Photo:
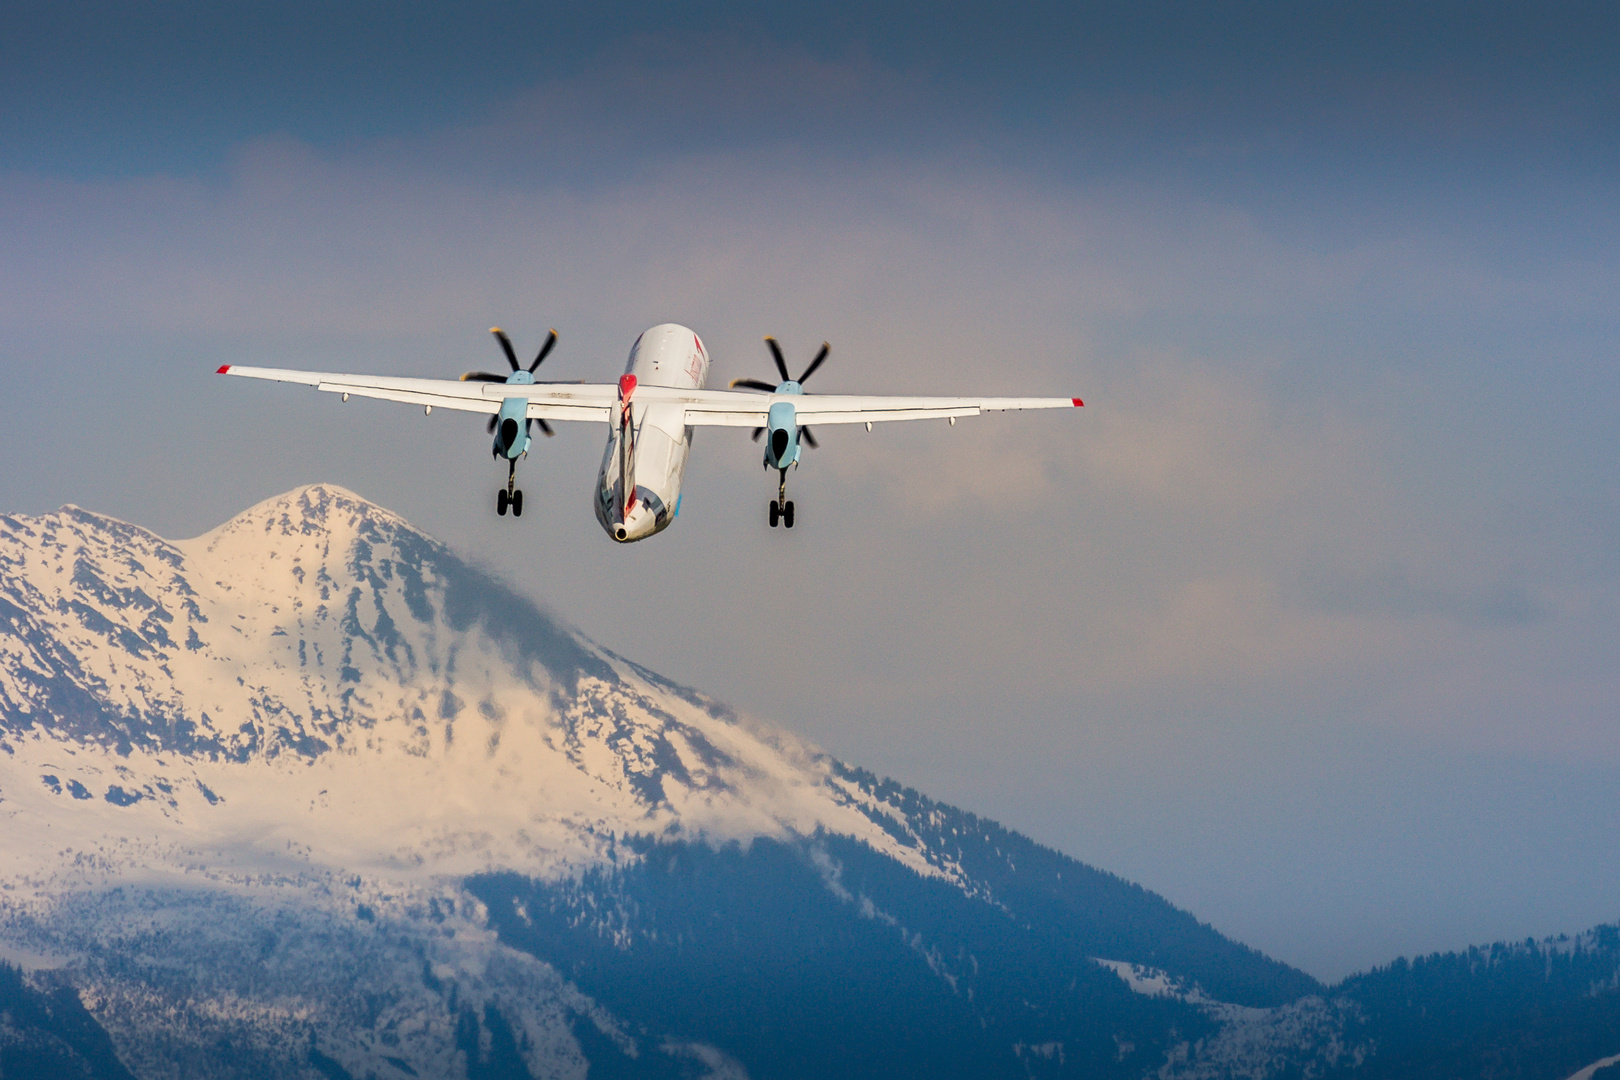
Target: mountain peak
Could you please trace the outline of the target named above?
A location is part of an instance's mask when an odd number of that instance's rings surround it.
[[[243,511],[212,531],[184,543],[211,552],[230,545],[262,546],[279,538],[329,536],[350,540],[365,533],[390,535],[407,532],[424,540],[429,539],[402,517],[338,485],[327,483],[318,483],[299,487],[265,500]]]

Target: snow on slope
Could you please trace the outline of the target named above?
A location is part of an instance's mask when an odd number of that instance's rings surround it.
[[[1346,1033],[1360,1014],[1354,1001],[1309,995],[1283,1005],[1266,1008],[1249,1007],[1212,999],[1198,984],[1151,966],[1095,957],[1097,963],[1114,972],[1135,993],[1148,997],[1174,999],[1194,1006],[1219,1025],[1212,1035],[1175,1047],[1159,1073],[1180,1080],[1270,1080],[1274,1077],[1319,1075],[1327,1069],[1359,1067],[1371,1053],[1370,1045]]]
[[[0,517],[0,703],[0,828],[10,886],[54,887],[140,872],[160,880],[197,872],[245,876],[326,866],[417,882],[497,867],[547,877],[608,857],[612,835],[659,834],[725,840],[825,830],[855,836],[926,874],[943,872],[876,823],[887,810],[834,773],[831,760],[784,732],[749,723],[590,644],[392,514],[339,488],[318,484],[264,502],[203,537],[177,543],[73,507],[38,518]]]
[[[924,874],[962,880],[948,860],[926,856],[900,812],[840,775],[831,759],[787,733],[748,721],[599,648],[391,513],[333,486],[315,485],[266,501],[206,535],[179,543],[73,506],[43,517],[0,516],[0,960],[67,973],[131,1070],[144,1076],[233,1075],[308,1077],[318,1059],[337,1062],[355,1076],[464,1075],[475,1056],[498,1052],[504,1024],[533,1075],[584,1076],[583,1023],[597,1051],[685,1056],[718,1076],[738,1073],[713,1046],[641,1045],[547,964],[500,944],[460,879],[490,869],[554,879],[635,855],[619,841],[631,835],[723,841],[832,832],[855,837]]]

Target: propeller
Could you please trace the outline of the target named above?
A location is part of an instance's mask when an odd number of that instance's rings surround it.
[[[532,363],[525,369],[518,361],[513,345],[503,329],[494,326],[490,331],[497,339],[509,363],[512,372],[526,370],[532,375],[556,345],[558,336],[555,329],[551,329],[545,342]],[[474,371],[465,373],[460,377],[462,381],[504,383],[508,381],[508,376],[489,372]]]
[[[532,363],[525,368],[519,363],[513,345],[504,330],[494,326],[490,332],[495,336],[513,372],[525,370],[532,375],[556,345],[558,335],[554,328],[550,330],[547,338]],[[475,371],[465,373],[460,377],[460,381],[468,381],[505,384],[510,381],[508,376],[488,372]],[[544,419],[536,418],[531,421],[526,420],[525,426],[532,422],[537,424],[546,436],[550,437],[556,434]],[[488,433],[493,435],[498,425],[498,418],[492,414],[487,427]]]
[[[767,335],[764,339],[777,369],[785,382],[795,382],[801,385],[824,363],[830,353],[830,343],[823,342],[819,351],[796,381],[790,375],[784,355],[779,344],[774,337]],[[757,379],[739,378],[728,383],[730,388],[742,387],[774,393],[780,384],[773,385]],[[819,443],[808,427],[799,427],[799,433],[812,448],[819,448]],[[761,427],[754,429],[751,438],[757,442],[765,429]]]
[[[495,327],[490,331],[498,340],[514,372],[521,370],[511,341],[501,328]],[[555,329],[551,329],[545,342],[540,349],[536,357],[526,369],[531,375],[546,358],[555,346],[558,336]]]

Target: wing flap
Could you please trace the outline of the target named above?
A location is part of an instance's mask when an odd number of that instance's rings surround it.
[[[358,384],[321,382],[315,388],[321,391],[451,410],[491,414],[499,411],[500,401],[474,400],[458,396],[450,396],[418,390],[404,390]]]
[[[612,420],[612,408],[608,405],[592,405],[539,401],[531,399],[526,411],[527,418],[566,421],[587,421],[606,422]],[[499,407],[499,402],[493,404],[492,412]]]
[[[767,411],[763,409],[748,411],[723,411],[686,408],[684,423],[690,426],[718,426],[757,427],[764,426],[767,421]]]

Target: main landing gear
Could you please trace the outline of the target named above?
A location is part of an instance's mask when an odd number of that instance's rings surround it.
[[[791,529],[794,524],[794,503],[785,499],[785,480],[786,470],[781,470],[778,498],[769,504],[769,521],[770,527],[776,528],[780,522],[785,528]]]
[[[509,476],[506,488],[498,491],[497,502],[497,511],[499,516],[506,516],[509,506],[514,517],[522,516],[523,492],[515,489],[515,461],[511,461],[509,469]]]

